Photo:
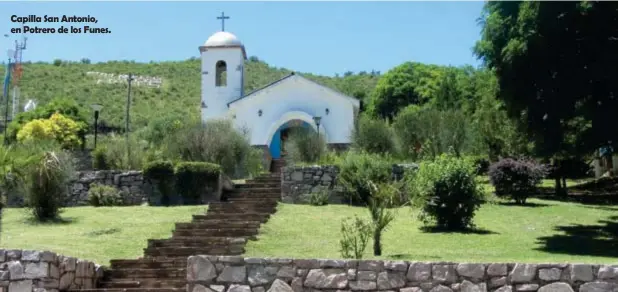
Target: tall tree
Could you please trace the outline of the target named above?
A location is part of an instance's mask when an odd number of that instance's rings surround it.
[[[509,2],[486,2],[482,19],[483,26],[482,39],[476,44],[475,51],[488,67],[495,70],[499,83],[498,97],[503,100],[510,115],[520,120],[534,141],[537,153],[541,156],[552,159],[558,166],[561,159],[586,153],[618,140],[618,127],[612,126],[618,124],[618,54],[618,2]],[[562,193],[561,181],[557,177],[556,192]]]

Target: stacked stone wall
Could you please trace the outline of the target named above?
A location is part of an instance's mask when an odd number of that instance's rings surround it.
[[[308,203],[311,194],[322,192],[329,192],[329,203],[345,203],[341,189],[337,188],[336,182],[339,171],[338,166],[326,165],[320,166],[296,166],[284,167],[282,170],[282,201],[286,203],[299,203],[301,204]],[[417,169],[417,164],[394,164],[392,167],[392,178],[395,180],[400,180],[408,169]]]
[[[126,205],[138,205],[147,202],[147,196],[145,190],[145,182],[141,171],[99,170],[101,171],[81,171],[76,173],[76,179],[70,183],[69,196],[66,206],[83,206],[88,205],[88,191],[93,184],[99,184],[112,186],[122,192],[123,198]]]
[[[369,260],[339,260],[247,258],[232,256],[212,256],[201,255],[189,257],[187,271],[187,292],[265,292],[374,291],[423,292],[508,292],[516,291],[561,292],[585,292],[618,291],[618,265],[560,264],[485,263],[417,262]]]
[[[48,291],[52,292],[96,288],[98,282],[103,276],[103,267],[92,262],[70,257],[65,257],[49,251],[19,250],[0,250],[0,291],[19,292]]]

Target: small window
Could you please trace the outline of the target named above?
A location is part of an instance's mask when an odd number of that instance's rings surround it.
[[[226,61],[218,61],[216,64],[216,86],[219,87],[223,87],[227,86],[227,66],[225,62]]]

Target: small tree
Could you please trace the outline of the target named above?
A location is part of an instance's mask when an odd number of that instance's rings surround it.
[[[505,158],[491,165],[489,171],[490,182],[495,188],[495,192],[496,196],[509,198],[521,205],[525,204],[528,197],[537,192],[537,187],[542,181],[547,172],[546,168],[532,160],[523,158],[518,160],[510,158]]]
[[[390,184],[386,183],[379,184],[377,185],[370,181],[368,182],[372,195],[369,201],[368,207],[373,224],[373,234],[374,244],[373,248],[374,252],[374,256],[382,256],[382,246],[381,242],[382,234],[390,223],[394,218],[394,214],[387,209],[389,199],[394,197],[399,191],[399,189]]]
[[[379,118],[375,119],[363,114],[359,119],[357,124],[353,130],[352,135],[352,145],[355,149],[369,153],[376,154],[397,154],[399,153],[396,139],[393,130],[387,121]]]
[[[353,218],[348,218],[342,221],[341,227],[342,239],[340,240],[341,254],[343,258],[348,258],[361,259],[365,250],[372,232],[372,226],[370,223],[366,222],[358,217]]]

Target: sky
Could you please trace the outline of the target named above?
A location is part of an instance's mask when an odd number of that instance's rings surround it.
[[[470,64],[475,66],[481,64],[472,53],[472,48],[481,35],[478,21],[484,2],[246,2],[46,2],[0,2],[0,50],[7,51],[21,35],[10,34],[11,28],[21,27],[21,23],[11,22],[11,16],[94,16],[99,23],[30,23],[25,25],[43,27],[77,26],[106,27],[112,32],[107,34],[28,34],[27,48],[23,54],[24,61],[79,60],[86,57],[94,62],[113,60],[132,60],[139,62],[177,61],[199,56],[198,48],[212,34],[221,30],[221,21],[216,18],[223,12],[230,17],[225,24],[225,30],[236,35],[245,45],[248,56],[256,56],[273,66],[286,68],[297,71],[332,76],[337,73],[378,70],[384,72],[406,61],[456,66]],[[6,53],[1,53],[2,58],[6,58]]]

